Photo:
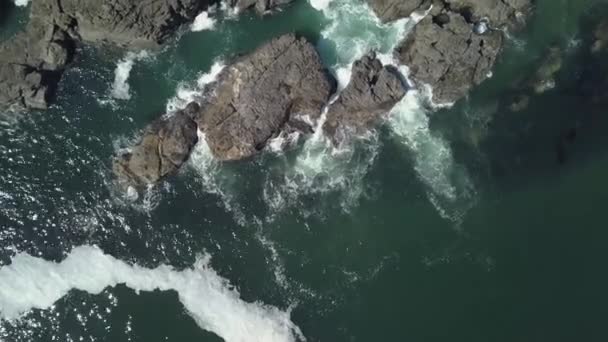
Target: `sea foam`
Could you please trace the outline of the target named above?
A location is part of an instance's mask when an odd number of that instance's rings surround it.
[[[117,99],[124,100],[129,100],[131,97],[130,91],[130,87],[128,81],[130,74],[135,62],[150,57],[149,53],[144,50],[138,53],[130,52],[117,64],[115,72],[115,77],[112,88],[111,93],[112,97]]]
[[[30,1],[31,0],[14,0],[15,5],[20,6],[27,6]]]
[[[191,31],[197,32],[199,31],[208,30],[212,30],[215,26],[216,21],[215,19],[210,17],[208,11],[203,11],[196,17],[192,25],[191,26]]]
[[[249,341],[272,342],[295,341],[303,338],[297,326],[291,321],[289,312],[283,311],[277,308],[259,303],[249,303],[242,300],[238,291],[232,288],[227,280],[219,276],[209,265],[209,258],[199,258],[193,267],[179,271],[166,265],[151,269],[129,264],[104,253],[98,248],[93,246],[81,246],[73,249],[66,259],[59,263],[50,262],[24,253],[19,254],[14,257],[11,265],[0,268],[0,318],[11,321],[17,319],[33,309],[47,309],[71,290],[80,290],[92,294],[98,294],[106,288],[123,284],[136,291],[176,291],[181,302],[189,314],[202,329],[213,332],[228,342],[242,342]]]

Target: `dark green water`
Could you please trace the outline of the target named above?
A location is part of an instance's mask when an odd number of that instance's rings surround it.
[[[110,100],[116,65],[127,53],[107,48],[83,47],[76,64],[64,75],[55,105],[49,111],[0,115],[0,312],[4,317],[21,302],[30,309],[19,318],[1,321],[0,341],[222,341],[217,335],[254,342],[256,333],[233,335],[250,316],[238,311],[244,302],[269,305],[291,313],[291,320],[309,341],[606,341],[608,315],[607,226],[603,210],[608,202],[608,118],[604,108],[584,106],[576,91],[583,64],[586,21],[601,1],[565,0],[538,0],[536,13],[527,29],[512,38],[489,80],[452,108],[417,116],[402,110],[373,136],[356,142],[351,152],[336,156],[304,142],[282,155],[267,151],[253,161],[225,164],[213,163],[200,146],[187,167],[145,197],[131,202],[111,186],[110,157],[162,112],[179,87],[192,84],[216,62],[250,50],[274,36],[295,30],[315,41],[330,69],[348,59],[351,47],[386,47],[373,35],[362,43],[354,37],[394,32],[364,19],[347,22],[344,15],[358,16],[359,10],[318,12],[303,0],[273,16],[260,19],[249,15],[219,20],[212,31],[184,32],[154,57],[135,62],[129,78],[131,100]],[[145,284],[159,284],[171,277],[159,270],[137,285],[109,287],[97,295],[74,283],[74,278],[105,286],[136,275],[145,274],[140,268],[103,267],[103,255],[148,269],[164,264],[187,270],[204,254],[212,257],[208,267],[239,290],[242,301],[232,306],[211,295],[192,277],[171,284],[202,292],[145,291]],[[528,109],[514,114],[506,105],[513,83],[533,70],[549,46],[556,44],[564,47],[564,64],[556,89],[531,99]],[[33,259],[18,259],[26,255],[59,262],[71,256],[75,247],[97,245],[102,252],[79,253],[79,267],[57,269],[53,278]],[[4,40],[24,25],[27,8],[11,8],[10,15],[0,16],[0,40]],[[565,158],[559,158],[556,147],[561,136],[573,128],[577,131],[576,139],[565,147]],[[198,310],[225,314],[222,319],[196,320]],[[353,2],[335,0],[334,6],[360,8]],[[205,322],[222,322],[219,328],[202,328]],[[58,300],[52,308],[42,304],[54,295]],[[13,264],[15,273],[1,272]]]

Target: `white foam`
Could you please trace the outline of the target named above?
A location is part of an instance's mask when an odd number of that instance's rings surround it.
[[[167,102],[166,109],[166,113],[172,113],[186,107],[188,103],[195,101],[204,94],[206,86],[214,82],[220,73],[225,67],[224,61],[216,61],[211,67],[209,71],[200,75],[197,80],[195,85],[187,84],[183,83],[179,85],[176,91],[176,95]]]
[[[15,5],[20,6],[27,6],[29,4],[30,0],[14,0]]]
[[[332,0],[310,0],[310,3],[312,7],[320,11],[327,9]]]
[[[303,195],[337,191],[341,192],[341,206],[346,210],[357,201],[358,197],[363,193],[363,178],[373,163],[378,153],[378,145],[376,132],[355,139],[359,150],[351,143],[336,148],[324,134],[322,128],[326,118],[327,107],[339,97],[339,93],[347,86],[351,79],[353,63],[371,51],[389,54],[403,37],[410,27],[411,19],[404,19],[388,24],[383,24],[365,3],[346,0],[310,0],[310,4],[317,9],[321,10],[330,22],[323,31],[319,48],[321,55],[338,81],[338,94],[334,96],[319,119],[314,124],[314,134],[307,139],[295,160],[287,161],[289,165],[280,181],[275,178],[270,178],[265,185],[264,192],[265,201],[272,208],[276,210]],[[271,142],[278,144],[270,149],[277,148],[281,140]]]
[[[411,89],[402,100],[393,108],[389,117],[389,125],[395,135],[414,155],[414,167],[419,178],[429,189],[428,193],[429,199],[444,218],[459,221],[474,201],[474,188],[466,171],[455,162],[448,142],[430,130],[430,121],[422,104],[429,101],[429,95]],[[401,70],[405,77],[408,69],[402,67]]]
[[[263,342],[296,341],[297,338],[304,339],[296,325],[291,321],[289,312],[259,303],[249,303],[240,299],[239,292],[231,287],[227,280],[219,276],[209,265],[209,258],[199,258],[192,268],[179,271],[166,265],[151,269],[129,264],[105,254],[95,246],[82,246],[73,249],[66,259],[59,263],[51,262],[22,253],[14,257],[11,265],[0,268],[0,318],[14,321],[33,309],[47,309],[71,290],[79,290],[94,294],[98,294],[106,288],[122,284],[136,291],[176,291],[181,302],[189,314],[202,329],[213,332],[228,342],[258,341]]]
[[[138,53],[130,52],[117,64],[115,72],[115,77],[111,92],[112,97],[117,99],[126,100],[131,99],[130,88],[128,81],[130,74],[135,62],[150,57],[149,53],[144,50]]]
[[[209,12],[205,11],[203,11],[196,17],[192,25],[191,26],[191,31],[197,32],[199,31],[208,30],[212,30],[215,26],[216,21],[213,17],[212,19],[209,15]]]

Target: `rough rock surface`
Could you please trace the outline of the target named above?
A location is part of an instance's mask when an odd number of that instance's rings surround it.
[[[350,134],[360,134],[365,132],[390,111],[393,106],[404,97],[407,90],[405,83],[401,78],[399,72],[383,65],[372,52],[353,64],[351,81],[341,93],[339,98],[330,107],[327,114],[327,119],[323,127],[325,134],[332,138],[335,143],[339,143],[348,139]]]
[[[192,149],[198,140],[196,123],[190,117],[199,110],[197,103],[191,103],[185,110],[176,112],[168,118],[162,117],[155,121],[146,128],[139,143],[126,152],[116,157],[113,163],[113,170],[120,183],[127,185],[143,186],[155,183],[176,171],[188,158]]]
[[[291,3],[294,0],[229,0],[232,7],[237,9],[239,12],[246,9],[254,7],[259,14],[263,14],[278,7]]]
[[[246,158],[253,155],[263,148],[268,140],[277,135],[289,121],[297,121],[301,115],[319,116],[323,107],[335,90],[335,82],[324,68],[314,46],[303,38],[288,34],[272,40],[223,70],[220,74],[213,90],[213,95],[202,105],[200,113],[195,118],[201,130],[205,133],[207,141],[215,157],[221,160],[236,160]]]
[[[36,19],[29,24],[27,31],[20,33],[4,44],[0,45],[0,85],[0,107],[14,105],[25,107],[42,109],[46,108],[48,99],[52,94],[64,68],[74,55],[74,43],[69,34],[55,25],[48,25],[44,22]]]
[[[77,43],[82,40],[90,42],[115,44],[137,48],[158,46],[183,23],[192,19],[207,6],[209,0],[101,0],[97,1],[81,0],[32,0],[30,19],[26,29],[9,40],[0,45],[0,81],[3,85],[0,89],[0,108],[13,106],[42,109],[46,108],[63,71],[73,57]]]
[[[438,103],[452,103],[465,96],[472,87],[480,83],[488,77],[500,51],[503,43],[503,33],[498,28],[516,28],[522,25],[527,14],[531,8],[531,0],[368,0],[371,6],[383,21],[389,21],[409,16],[414,12],[429,14],[419,22],[408,36],[398,47],[395,52],[397,58],[401,63],[410,67],[410,78],[419,85],[426,84],[433,88],[433,100]]]

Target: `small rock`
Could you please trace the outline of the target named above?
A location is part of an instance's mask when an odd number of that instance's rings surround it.
[[[155,183],[167,176],[175,172],[187,161],[191,151],[198,140],[196,123],[183,111],[179,111],[167,118],[161,117],[155,121],[146,128],[138,144],[116,157],[113,162],[113,170],[120,184],[126,187],[131,186],[140,188],[146,185]]]
[[[338,100],[331,105],[327,114],[327,119],[323,127],[324,132],[337,144],[347,140],[351,134],[361,134],[368,130],[378,121],[391,110],[393,106],[403,98],[407,90],[398,71],[383,65],[372,52],[354,63],[350,82],[346,88],[342,91]]]

